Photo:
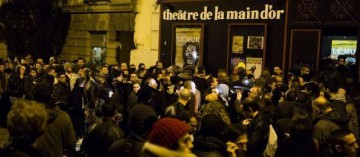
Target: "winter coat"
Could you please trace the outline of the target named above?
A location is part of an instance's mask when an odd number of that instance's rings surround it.
[[[62,157],[66,153],[70,153],[74,151],[76,141],[74,128],[70,118],[68,114],[60,109],[58,106],[53,107],[55,108],[51,108],[47,109],[49,116],[48,125],[47,123],[46,129],[43,135],[38,139],[37,144],[37,148],[44,157]]]
[[[349,128],[354,135],[355,135],[356,139],[360,139],[360,134],[358,120],[358,116],[356,112],[355,105],[352,103],[348,103],[346,106],[347,114],[348,119],[349,117],[349,124],[348,122]]]
[[[59,82],[58,83],[54,85],[53,94],[52,96],[54,101],[53,101],[54,103],[59,102],[64,102],[68,103],[70,98],[70,90],[67,84]]]
[[[37,81],[35,76],[35,78],[31,76],[27,76],[26,78],[25,76],[24,86],[24,90],[25,98],[30,99],[28,100],[32,100],[34,99],[33,95],[34,89],[36,85]]]
[[[339,94],[337,94],[333,96],[330,101],[334,108],[341,112],[341,113],[346,114],[346,116],[349,120],[349,128],[354,135],[355,135],[356,139],[359,139],[359,130],[358,119],[355,107],[353,103],[349,103],[346,98],[345,95]]]
[[[268,141],[269,133],[269,125],[270,125],[267,119],[260,113],[258,113],[255,117],[250,124],[247,129],[248,137],[249,138],[247,156],[251,156],[255,157],[260,156],[262,155],[266,147]]]
[[[19,97],[17,98],[23,97],[24,93],[24,79],[21,79],[19,75],[20,74],[14,73],[10,75],[8,82],[8,90],[11,97]]]
[[[58,83],[54,85],[54,87],[52,97],[54,103],[58,103],[63,104],[59,107],[65,111],[68,111],[69,107],[70,91],[70,89],[66,83],[58,82]]]
[[[84,128],[85,122],[85,117],[84,112],[83,105],[85,105],[84,88],[77,86],[71,91],[69,103],[69,115],[73,123],[77,138],[78,137],[82,137],[83,134],[85,130]]]
[[[314,120],[313,124],[315,124],[314,126],[313,137],[317,139],[319,142],[320,147],[320,151],[324,151],[328,146],[327,147],[328,138],[332,132],[338,129],[348,129],[348,124],[349,120],[342,114],[334,110],[329,112],[328,112],[321,115],[317,118]]]
[[[163,107],[166,106],[166,97],[164,93],[159,92],[151,87],[147,86],[145,86],[138,91],[138,102],[141,103],[143,103],[152,106],[158,115],[162,115],[164,112]]]

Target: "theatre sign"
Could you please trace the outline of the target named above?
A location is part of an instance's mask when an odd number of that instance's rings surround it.
[[[243,10],[223,10],[218,6],[214,6],[211,10],[208,6],[204,6],[202,11],[192,11],[184,10],[172,11],[169,9],[164,10],[162,14],[162,18],[163,20],[172,21],[188,21],[195,20],[193,21],[200,20],[215,20],[213,21],[222,20],[279,20],[285,12],[283,9],[278,9],[273,6],[274,5],[268,4],[264,4],[263,8],[259,9],[254,9],[250,7],[247,7]]]

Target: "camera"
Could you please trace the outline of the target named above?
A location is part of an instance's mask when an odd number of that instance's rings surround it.
[[[242,82],[244,86],[248,86],[250,84],[250,80],[246,78],[242,81]]]
[[[236,90],[241,90],[246,91],[250,90],[250,88],[243,86],[233,86],[232,88]]]

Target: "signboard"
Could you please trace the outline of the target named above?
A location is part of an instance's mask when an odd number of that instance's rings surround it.
[[[347,55],[354,56],[356,52],[357,42],[356,40],[332,40],[331,47],[331,55],[337,58],[337,56],[342,55]]]

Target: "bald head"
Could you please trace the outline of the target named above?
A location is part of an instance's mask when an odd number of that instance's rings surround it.
[[[180,98],[186,100],[190,100],[191,96],[191,91],[189,89],[185,88],[181,90],[180,93]]]
[[[324,113],[326,110],[331,109],[331,107],[330,103],[326,98],[322,97],[319,97],[315,99],[314,102],[314,107],[318,108],[320,112],[320,113]]]
[[[190,80],[186,80],[188,81],[185,81],[183,86],[185,86],[183,87],[192,91],[190,92],[195,92],[196,88],[196,86],[194,82]]]
[[[320,106],[327,105],[328,101],[326,98],[323,97],[319,97],[314,100],[314,101],[317,106]]]

